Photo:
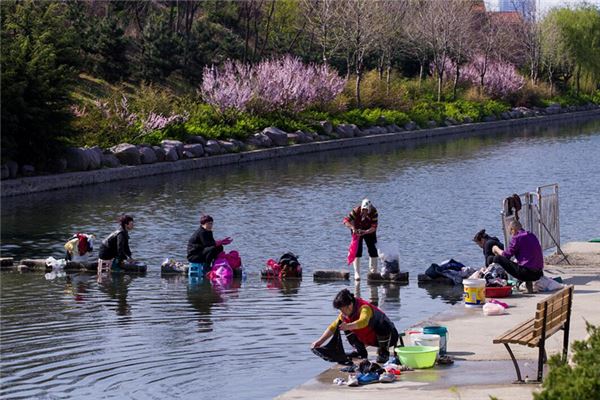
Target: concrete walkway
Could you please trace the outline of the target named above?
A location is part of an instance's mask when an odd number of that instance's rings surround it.
[[[437,366],[431,369],[404,372],[396,382],[387,384],[378,383],[359,387],[336,386],[331,381],[337,377],[347,378],[348,374],[338,371],[342,366],[334,365],[313,379],[276,398],[281,399],[357,399],[374,398],[382,400],[390,399],[451,399],[455,400],[488,399],[492,396],[509,400],[531,399],[533,391],[539,390],[540,386],[535,384],[513,384],[516,374],[508,353],[503,345],[492,344],[493,338],[521,322],[534,316],[536,304],[550,293],[516,294],[502,300],[509,304],[508,314],[501,316],[484,316],[481,309],[466,308],[461,304],[454,305],[451,310],[424,321],[420,325],[440,324],[448,327],[448,353],[456,362],[451,366]],[[600,314],[597,309],[600,302],[600,243],[574,242],[562,247],[573,266],[561,261],[562,257],[550,256],[547,261],[555,264],[546,264],[546,276],[561,276],[565,284],[575,284],[570,334],[570,341],[586,339],[586,321],[600,326]],[[537,368],[537,349],[514,344],[512,348],[519,363],[523,375],[535,379]],[[546,347],[548,356],[562,351],[563,332],[559,331],[548,339]],[[374,359],[375,355],[371,354],[370,359]],[[546,364],[544,372],[549,368]]]

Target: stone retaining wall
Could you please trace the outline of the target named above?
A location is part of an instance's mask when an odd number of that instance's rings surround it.
[[[544,124],[555,122],[600,118],[600,109],[593,110],[488,122],[475,123],[444,127],[387,133],[381,133],[365,136],[275,147],[244,152],[181,160],[173,162],[165,162],[132,166],[125,166],[88,171],[19,178],[2,181],[0,193],[2,197],[14,196],[39,192],[100,183],[105,182],[213,167],[302,154],[378,144],[412,140],[431,137],[461,134],[494,132],[500,129],[536,124]]]

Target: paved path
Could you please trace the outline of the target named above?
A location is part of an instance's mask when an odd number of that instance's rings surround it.
[[[446,326],[449,332],[448,352],[455,360],[455,365],[403,373],[397,382],[386,384],[379,383],[358,387],[337,386],[331,383],[335,377],[347,378],[347,374],[339,371],[340,366],[334,366],[311,380],[281,395],[277,399],[356,399],[375,398],[379,400],[396,399],[451,399],[455,400],[488,399],[492,396],[511,400],[532,399],[532,392],[541,388],[535,384],[519,385],[511,383],[517,378],[505,346],[492,344],[493,338],[522,321],[534,316],[536,303],[549,293],[514,295],[503,300],[510,305],[508,314],[501,316],[484,316],[481,309],[469,309],[460,304],[453,306],[451,310],[424,321],[420,325],[440,324]],[[586,339],[585,321],[600,326],[600,313],[597,308],[600,303],[600,243],[573,242],[564,246],[563,250],[576,265],[559,264],[560,257],[549,257],[549,261],[557,264],[546,266],[546,274],[550,276],[561,276],[565,283],[575,285],[570,334],[570,341]],[[522,374],[535,378],[537,367],[537,349],[514,344],[513,350],[521,368]],[[560,330],[548,339],[546,348],[549,356],[561,352],[563,335]]]

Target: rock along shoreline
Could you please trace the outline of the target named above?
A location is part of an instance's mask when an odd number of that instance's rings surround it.
[[[543,124],[600,118],[600,107],[583,111],[568,112],[486,122],[472,123],[426,129],[407,130],[392,126],[367,128],[361,132],[356,126],[354,137],[323,140],[320,136],[317,141],[224,154],[213,155],[209,157],[191,158],[170,162],[164,161],[151,164],[130,165],[86,171],[71,172],[56,174],[25,177],[2,180],[0,193],[1,197],[16,196],[121,180],[221,166],[282,157],[393,142],[408,142],[426,138],[477,133],[493,133],[500,129]],[[272,131],[276,128],[265,128]]]

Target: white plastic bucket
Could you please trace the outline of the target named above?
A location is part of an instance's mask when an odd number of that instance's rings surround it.
[[[464,291],[464,298],[466,307],[481,307],[486,303],[485,291],[486,279],[463,279]]]
[[[417,333],[411,335],[411,340],[414,346],[425,346],[440,347],[440,336],[436,334],[429,334]]]

